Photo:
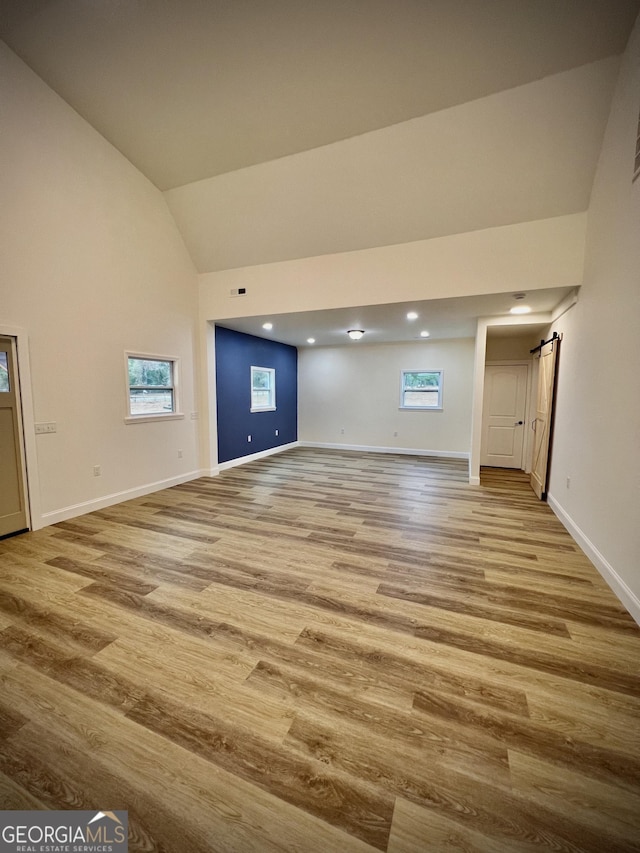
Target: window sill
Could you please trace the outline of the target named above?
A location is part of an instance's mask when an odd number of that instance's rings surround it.
[[[184,419],[185,415],[182,413],[169,413],[165,414],[154,414],[130,416],[125,417],[123,421],[127,424],[142,423],[157,421],[174,420]]]
[[[258,408],[251,408],[250,411],[251,413],[266,412],[271,412],[276,411],[276,407],[262,407]]]
[[[400,406],[398,410],[403,411],[443,411],[443,406],[427,406],[423,407],[413,406]]]

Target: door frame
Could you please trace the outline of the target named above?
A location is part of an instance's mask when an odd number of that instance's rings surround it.
[[[527,366],[527,379],[525,399],[525,425],[523,441],[522,462],[521,468],[516,470],[522,470],[530,474],[532,457],[532,443],[530,433],[528,426],[530,418],[532,394],[533,388],[533,359],[508,359],[506,360],[490,360],[485,362],[483,376],[486,374],[486,368],[489,366],[506,366],[510,365],[521,366]]]
[[[19,394],[17,394],[19,439],[22,451],[22,467],[27,523],[30,530],[41,529],[42,525],[39,497],[39,483],[35,437],[35,429],[28,340],[27,331],[22,327],[0,324],[0,335],[13,338],[16,345],[16,370]]]

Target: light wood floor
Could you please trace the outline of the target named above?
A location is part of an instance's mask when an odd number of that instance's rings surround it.
[[[336,853],[452,851],[640,851],[640,631],[545,504],[538,503],[521,472],[484,470],[481,488],[466,485],[466,463],[450,460],[297,449],[0,543],[0,808],[128,809],[132,851],[243,853]]]

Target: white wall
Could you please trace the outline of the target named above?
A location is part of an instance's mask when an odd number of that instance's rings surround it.
[[[614,587],[640,622],[640,401],[638,372],[640,368],[640,179],[631,184],[640,102],[640,31],[637,23],[623,60],[589,208],[584,282],[578,303],[551,327],[563,334],[549,496],[550,502],[579,537],[590,556],[613,580]]]
[[[254,266],[199,275],[201,319],[205,322],[240,316],[281,313],[502,292],[528,291],[552,287],[579,286],[582,280],[586,215],[581,213],[402,244]],[[246,287],[246,296],[231,297],[230,290]]]
[[[304,348],[299,351],[299,439],[303,441],[368,447],[406,449],[468,455],[470,442],[474,347],[473,338],[403,344],[365,345],[358,343],[340,347]],[[444,370],[443,411],[400,411],[400,373],[402,369]]]
[[[533,335],[529,332],[516,335],[497,335],[493,336],[488,332],[486,344],[486,361],[514,360],[522,360],[529,361],[531,358],[530,350],[540,343],[540,336]]]
[[[34,420],[57,422],[57,434],[29,436],[35,452],[29,460],[35,501],[44,516],[33,520],[36,526],[94,506],[96,502],[186,475],[199,468],[197,425],[188,415],[197,408],[194,395],[194,359],[196,351],[197,284],[195,270],[160,192],[0,42],[0,97],[2,104],[2,148],[0,162],[0,247],[1,267],[0,324],[4,329],[23,328],[29,340],[30,384]],[[125,426],[125,385],[124,350],[180,356],[184,420]],[[92,466],[102,465],[102,477],[93,477]]]

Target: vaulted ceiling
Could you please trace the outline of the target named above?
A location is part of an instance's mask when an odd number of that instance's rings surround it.
[[[200,273],[403,242],[586,211],[619,60],[640,7],[640,0],[0,0],[0,36],[34,71],[162,190]]]
[[[640,5],[635,0],[278,0],[5,0],[0,4],[2,37],[44,80],[163,190],[334,142],[481,98],[622,52]]]

